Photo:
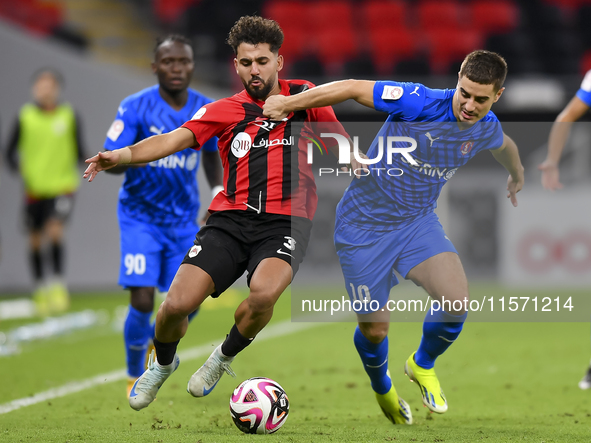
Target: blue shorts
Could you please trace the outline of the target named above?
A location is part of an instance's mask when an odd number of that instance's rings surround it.
[[[121,258],[119,279],[118,283],[126,288],[133,287],[157,287],[162,292],[167,292],[178,269],[187,251],[192,247],[195,235],[200,228],[195,224],[180,226],[165,227],[137,221],[119,210],[118,214],[120,229]]]
[[[336,221],[334,239],[345,281],[345,285],[352,303],[356,300],[368,299],[361,310],[355,309],[360,313],[369,313],[376,308],[381,309],[388,301],[391,288],[398,284],[394,269],[405,278],[411,269],[429,258],[443,252],[457,252],[451,241],[447,238],[436,214],[432,212],[409,223],[386,231],[371,231],[362,229],[348,223],[338,216]],[[370,310],[369,302],[373,300],[378,300],[379,308],[373,303]]]

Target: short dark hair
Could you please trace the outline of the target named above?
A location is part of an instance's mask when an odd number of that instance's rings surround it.
[[[242,43],[246,43],[254,45],[265,43],[269,44],[271,52],[277,53],[284,41],[284,35],[282,29],[276,21],[270,19],[266,19],[258,16],[243,16],[233,26],[229,33],[226,43],[231,46],[236,55],[238,46]]]
[[[62,74],[57,69],[50,67],[44,67],[39,69],[34,72],[31,78],[31,83],[34,84],[43,75],[47,74],[51,75],[59,86],[63,88],[64,84],[64,79]]]
[[[155,57],[161,45],[167,42],[177,42],[181,43],[190,47],[194,53],[192,41],[188,38],[182,35],[178,34],[170,34],[164,37],[157,37],[153,52]]]
[[[467,55],[462,64],[460,70],[460,77],[466,76],[470,80],[477,83],[485,85],[493,83],[495,91],[501,90],[507,74],[507,64],[504,58],[500,55],[496,53],[484,50],[476,50]]]

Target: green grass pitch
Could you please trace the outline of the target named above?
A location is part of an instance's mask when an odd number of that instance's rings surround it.
[[[305,325],[298,331],[256,341],[238,357],[233,365],[237,380],[225,375],[212,394],[197,400],[186,393],[186,384],[191,375],[205,360],[206,356],[181,361],[180,367],[163,386],[156,401],[145,410],[137,412],[129,408],[125,395],[125,380],[102,384],[71,394],[0,414],[0,442],[113,442],[186,442],[195,443],[269,441],[278,442],[589,442],[591,438],[591,392],[578,390],[577,384],[589,360],[589,323],[468,323],[457,342],[438,360],[436,368],[449,403],[449,411],[443,415],[430,414],[422,405],[418,388],[403,375],[404,360],[419,346],[421,323],[392,323],[390,334],[390,370],[399,394],[411,405],[415,421],[414,426],[394,426],[381,414],[352,342],[354,323],[332,323]],[[0,357],[0,408],[12,401],[124,368],[124,357],[121,333],[109,323],[58,337],[23,344],[20,354]],[[290,415],[280,432],[267,436],[243,435],[232,423],[228,407],[230,393],[241,381],[254,376],[265,376],[276,380],[285,388],[291,403]],[[246,293],[237,291],[208,304],[195,319],[179,349],[217,345],[233,324],[233,309]],[[113,319],[117,306],[128,304],[126,292],[113,294],[74,294],[71,310],[105,309]],[[273,325],[290,320],[289,295],[285,293],[276,307]],[[0,331],[5,333],[29,321],[0,321]],[[474,286],[471,294],[476,298],[491,288]]]

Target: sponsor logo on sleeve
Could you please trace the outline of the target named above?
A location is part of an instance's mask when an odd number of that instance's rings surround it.
[[[397,86],[385,85],[383,91],[382,96],[381,98],[385,100],[397,100],[401,98],[404,92],[403,88]]]
[[[587,92],[591,92],[591,70],[586,73],[586,74],[581,85],[581,89],[582,89]]]
[[[202,248],[202,246],[200,245],[194,245],[190,250],[188,255],[189,255],[190,258],[194,258],[196,256],[201,252]]]
[[[207,110],[207,108],[203,107],[201,107],[195,114],[192,119],[193,120],[197,120],[202,118],[205,114]]]
[[[121,119],[116,119],[112,124],[107,133],[107,137],[114,142],[116,141],[123,131],[124,129],[124,123]]]

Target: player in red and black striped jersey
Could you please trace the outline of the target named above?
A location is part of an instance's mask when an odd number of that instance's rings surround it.
[[[198,398],[209,394],[225,371],[233,375],[229,365],[238,352],[244,349],[271,319],[274,305],[291,281],[305,253],[317,200],[313,174],[306,160],[306,144],[301,134],[310,129],[312,122],[328,123],[331,132],[344,132],[330,107],[297,112],[280,121],[271,121],[263,115],[262,107],[266,98],[275,94],[292,95],[312,87],[311,83],[299,80],[284,81],[277,78],[283,66],[283,57],[277,53],[283,41],[283,32],[276,22],[258,17],[242,17],[230,31],[228,42],[237,55],[234,61],[236,71],[244,85],[246,91],[202,107],[191,120],[172,132],[148,138],[130,147],[99,154],[86,161],[90,164],[83,176],[91,181],[98,172],[121,164],[150,162],[189,147],[197,149],[211,137],[217,136],[224,170],[224,191],[218,194],[210,206],[211,215],[206,226],[198,232],[194,245],[187,254],[157,315],[155,344],[157,358],[135,384],[129,398],[131,407],[137,410],[144,408],[153,401],[160,386],[178,366],[177,346],[187,329],[187,315],[197,309],[208,296],[217,297],[247,270],[250,294],[235,311],[235,323],[227,337],[189,381],[188,391]],[[351,168],[362,167],[354,161]]]
[[[229,210],[252,211],[263,213],[291,215],[312,220],[316,207],[316,191],[311,165],[307,163],[307,139],[300,135],[314,132],[311,123],[321,122],[340,126],[331,107],[319,108],[291,114],[285,121],[271,121],[262,114],[264,100],[253,96],[247,89],[235,95],[203,106],[190,121],[181,126],[190,130],[194,135],[196,142],[201,145],[213,136],[219,136],[219,150],[224,169],[224,192],[218,194],[209,208],[211,212]],[[293,95],[313,87],[312,83],[302,80],[278,80],[270,94]],[[252,45],[251,51],[245,50],[240,53],[246,55],[237,61],[237,70],[251,70],[252,59],[259,55],[260,49]],[[260,78],[260,68],[255,64],[255,78]]]

